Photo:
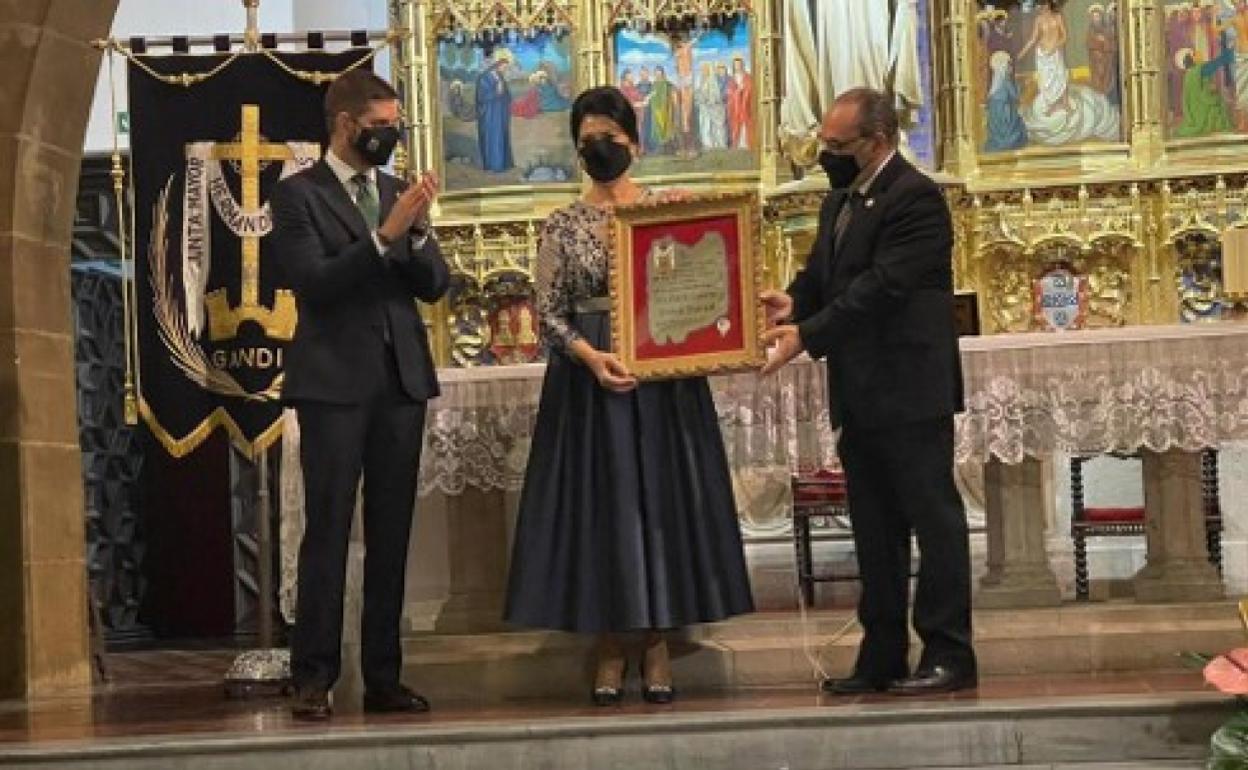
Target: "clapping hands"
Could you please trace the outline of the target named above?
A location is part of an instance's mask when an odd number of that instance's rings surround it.
[[[405,236],[413,227],[428,222],[431,204],[437,196],[438,182],[437,176],[431,172],[425,172],[398,196],[385,221],[378,229],[378,234],[388,242],[393,242]]]

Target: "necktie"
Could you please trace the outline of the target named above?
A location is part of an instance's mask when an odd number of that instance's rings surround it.
[[[355,204],[365,220],[370,231],[375,231],[379,225],[379,218],[380,214],[378,197],[371,179],[362,172],[350,178],[355,190],[354,199]],[[388,312],[383,310],[382,317],[382,324],[383,338],[388,345],[392,343],[391,323]]]
[[[378,228],[380,211],[378,196],[370,178],[362,172],[350,178],[355,188],[354,200],[355,204],[363,216],[370,231]]]
[[[861,197],[860,193],[855,191],[848,194],[845,201],[838,212],[834,225],[835,245],[838,250],[852,217],[852,208],[856,203],[857,199]]]

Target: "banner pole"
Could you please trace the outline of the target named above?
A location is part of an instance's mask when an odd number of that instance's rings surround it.
[[[253,451],[252,461],[255,465],[255,484],[254,495],[257,530],[256,556],[257,562],[257,624],[258,636],[256,649],[239,656],[226,676],[226,694],[231,697],[282,695],[289,686],[289,651],[274,649],[273,557],[274,553],[270,512],[268,448]],[[258,8],[260,0],[242,0],[247,16],[244,38],[244,51],[253,52],[260,50],[260,36],[258,20]]]
[[[254,52],[260,50],[261,38],[258,16],[258,9],[260,0],[242,0],[246,13],[246,23],[243,46],[245,51]]]
[[[257,491],[256,500],[258,523],[258,541],[257,545],[258,559],[258,647],[263,650],[274,647],[274,602],[273,559],[274,553],[271,520],[269,465],[268,459],[269,449],[260,449],[256,457],[257,467]]]
[[[243,473],[252,479],[251,488],[243,493],[250,497],[255,525],[256,647],[240,653],[224,677],[225,693],[230,698],[274,697],[286,694],[290,686],[290,661],[288,648],[276,648],[275,605],[275,576],[273,566],[275,547],[271,517],[272,510],[270,488],[269,448],[256,449],[248,456],[240,446],[235,449],[251,464],[250,473]]]

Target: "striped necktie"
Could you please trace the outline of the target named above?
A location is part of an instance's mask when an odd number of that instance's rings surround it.
[[[366,174],[358,173],[350,179],[355,188],[354,203],[364,218],[370,231],[376,231],[379,225],[380,212],[378,196],[373,182]],[[391,322],[388,311],[383,310],[382,317],[382,324],[383,338],[388,345],[392,343],[393,338],[391,328]]]
[[[846,199],[840,208],[834,224],[835,245],[838,250],[842,240],[852,217],[852,209],[863,196],[857,191],[853,191],[847,195]]]
[[[370,231],[378,228],[380,214],[379,201],[376,191],[371,179],[365,173],[359,173],[351,178],[355,190],[354,199],[355,204],[363,216]]]

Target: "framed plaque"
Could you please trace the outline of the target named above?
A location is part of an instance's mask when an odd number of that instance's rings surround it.
[[[650,201],[615,209],[613,220],[613,252],[611,264],[612,332],[614,351],[633,375],[644,380],[693,376],[756,368],[766,360],[761,341],[764,319],[758,299],[761,277],[759,204],[756,192],[691,197],[681,201]]]

